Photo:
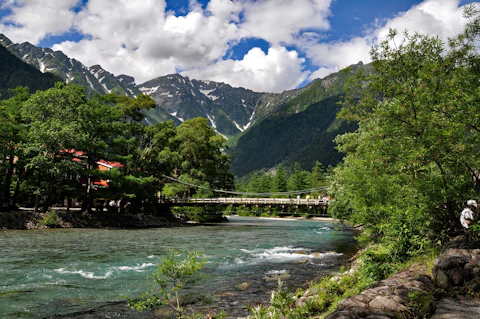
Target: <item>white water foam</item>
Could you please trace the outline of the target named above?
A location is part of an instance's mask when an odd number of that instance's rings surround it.
[[[95,273],[86,271],[80,270],[69,271],[63,268],[59,268],[61,269],[56,269],[56,273],[57,272],[61,274],[77,274],[85,278],[90,279],[105,279],[110,278],[113,272],[111,271],[107,271],[107,273],[105,275],[101,276],[96,276]]]
[[[71,271],[64,268],[56,269],[55,271],[60,274],[75,275],[79,275],[87,279],[106,279],[112,277],[112,275],[118,273],[131,271],[138,272],[143,272],[147,268],[154,266],[156,265],[152,263],[144,263],[140,265],[130,266],[116,266],[108,268],[104,275],[97,275],[93,272],[81,270],[73,270]]]
[[[323,253],[317,252],[313,252],[309,249],[298,247],[284,246],[282,247],[276,247],[268,249],[255,249],[253,250],[241,249],[241,251],[250,255],[252,259],[248,262],[255,264],[261,262],[267,261],[280,262],[285,262],[296,261],[304,259],[321,259],[341,256],[344,254],[331,251]]]

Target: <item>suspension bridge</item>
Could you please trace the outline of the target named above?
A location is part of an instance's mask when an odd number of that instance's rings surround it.
[[[286,192],[257,193],[249,192],[239,192],[206,188],[204,187],[184,182],[169,176],[164,177],[176,182],[196,188],[202,188],[224,195],[224,197],[200,198],[192,198],[178,197],[162,199],[159,204],[171,207],[202,207],[213,206],[236,207],[256,207],[264,209],[281,208],[281,211],[305,211],[317,214],[325,215],[329,204],[329,197],[323,195],[317,199],[303,198],[299,198],[300,194],[308,194],[314,192],[322,193],[326,192],[326,187],[322,187]]]

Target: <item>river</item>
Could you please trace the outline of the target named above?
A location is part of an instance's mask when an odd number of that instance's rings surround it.
[[[207,226],[141,229],[56,229],[17,231],[10,230],[0,231],[0,318],[145,318],[142,314],[128,311],[124,305],[122,294],[134,297],[146,290],[146,276],[153,272],[161,257],[170,248],[183,251],[196,249],[209,259],[204,269],[209,276],[199,288],[215,296],[215,302],[208,307],[217,311],[224,309],[227,314],[244,315],[248,313],[245,309],[257,302],[268,301],[269,291],[276,288],[276,280],[269,280],[276,275],[288,274],[287,284],[292,288],[304,286],[307,281],[338,269],[357,249],[349,230],[334,230],[334,223],[306,220],[289,220],[264,219],[233,216],[225,223]],[[244,282],[248,283],[248,288],[242,291],[235,287]]]

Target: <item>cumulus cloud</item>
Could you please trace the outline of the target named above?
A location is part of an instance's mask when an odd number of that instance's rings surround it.
[[[132,74],[139,84],[155,77],[181,70],[204,66],[222,58],[230,47],[242,38],[242,32],[232,20],[238,19],[239,6],[230,0],[216,0],[209,3],[208,7],[204,10],[199,6],[192,6],[190,12],[184,16],[176,16],[173,12],[165,13],[165,1],[142,0],[138,1],[125,1],[125,5],[114,5],[118,1],[108,0],[90,0],[84,10],[78,14],[76,27],[83,33],[90,35],[91,39],[84,40],[77,43],[66,42],[55,45],[54,49],[64,51],[68,56],[73,56],[88,65],[99,63],[110,72]]]
[[[11,0],[1,4],[1,9],[11,11],[10,15],[3,17],[0,21],[0,33],[7,34],[10,39],[14,41],[27,41],[36,44],[45,37],[51,35],[60,35],[71,30],[75,16],[75,12],[71,9],[80,4],[80,0]]]
[[[288,88],[294,88],[303,82],[309,73],[302,71],[302,66],[304,59],[299,57],[297,51],[288,51],[285,47],[270,47],[266,55],[260,48],[254,48],[249,51],[242,60],[236,61],[230,59],[221,61],[203,68],[198,68],[183,72],[182,75],[197,79],[208,79],[219,82],[224,82],[236,87],[240,87],[249,88],[256,91],[267,92],[281,92]]]
[[[0,9],[11,13],[0,19],[0,31],[15,42],[28,41],[35,44],[48,37],[73,32],[85,36],[78,42],[66,41],[53,46],[53,50],[60,50],[88,66],[99,64],[114,75],[125,74],[134,76],[138,84],[163,75],[180,72],[193,78],[226,82],[234,86],[242,86],[257,91],[271,91],[278,92],[298,86],[308,77],[312,79],[325,76],[358,61],[369,62],[369,48],[385,38],[389,28],[406,29],[439,36],[445,39],[458,33],[465,23],[461,16],[460,0],[426,0],[395,16],[371,23],[362,34],[353,36],[342,41],[327,41],[331,26],[329,22],[333,0],[209,0],[205,7],[195,0],[190,0],[188,9],[180,15],[172,11],[166,11],[166,0],[4,0],[0,5]],[[237,60],[227,59],[233,51],[247,43],[249,39],[261,39],[269,45],[267,54],[259,48],[252,48],[242,57],[237,55]],[[307,71],[306,65],[314,67]]]
[[[295,37],[304,29],[322,31],[328,30],[330,26],[328,18],[331,13],[330,10],[331,0],[261,0],[259,1],[249,1],[245,3],[244,21],[241,27],[248,31],[250,36],[264,39],[269,42],[274,44],[283,43],[292,43]]]
[[[411,9],[387,21],[384,26],[377,29],[375,33],[379,41],[384,40],[387,34],[389,29],[396,29],[400,32],[407,30],[412,33],[417,32],[424,34],[437,35],[444,40],[457,34],[462,30],[466,22],[462,16],[463,10],[463,6],[459,6],[460,0],[426,0],[421,3],[412,7]]]
[[[360,61],[366,63],[370,62],[369,52],[372,45],[377,45],[386,38],[390,29],[398,29],[400,40],[404,31],[407,30],[412,34],[417,32],[434,36],[438,36],[445,40],[459,33],[463,28],[466,21],[462,16],[463,10],[463,6],[459,6],[460,0],[426,0],[421,3],[411,7],[408,11],[400,13],[390,19],[376,20],[367,30],[362,36],[349,39],[344,41],[327,43],[320,42],[315,38],[305,36],[297,41],[298,46],[305,52],[308,57],[319,68],[310,75],[310,79],[321,78],[331,73],[339,70],[352,64],[356,64]]]

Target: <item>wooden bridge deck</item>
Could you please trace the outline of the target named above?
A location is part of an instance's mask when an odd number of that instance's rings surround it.
[[[170,206],[207,206],[211,205],[220,206],[267,206],[271,207],[276,206],[284,207],[291,206],[324,207],[328,207],[328,200],[308,199],[271,198],[244,198],[222,197],[215,198],[189,198],[167,199],[160,203]]]

